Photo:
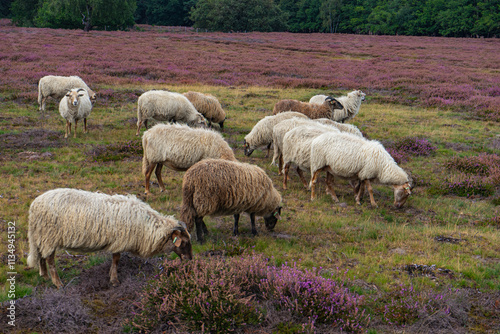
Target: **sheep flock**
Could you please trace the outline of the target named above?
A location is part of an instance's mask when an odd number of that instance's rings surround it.
[[[334,189],[334,181],[338,178],[350,181],[356,204],[360,205],[364,191],[368,190],[371,205],[376,207],[371,182],[391,186],[394,190],[394,204],[398,209],[407,201],[412,185],[409,175],[401,169],[378,141],[368,140],[354,124],[348,124],[360,111],[365,94],[358,89],[339,97],[319,95],[306,102],[288,99],[277,101],[271,114],[256,120],[239,147],[226,141],[227,129],[235,119],[223,110],[224,105],[213,95],[190,91],[183,94],[164,90],[148,90],[137,99],[137,126],[136,135],[140,135],[142,124],[147,129],[142,133],[143,163],[137,165],[137,175],[144,180],[143,190],[146,198],[156,195],[151,192],[151,174],[155,172],[157,184],[162,192],[167,188],[162,179],[162,167],[185,172],[182,178],[182,202],[177,206],[180,220],[160,213],[133,195],[114,195],[64,188],[50,190],[35,198],[30,206],[28,235],[30,251],[27,262],[29,267],[38,267],[41,277],[50,278],[58,289],[63,286],[55,268],[54,256],[59,249],[88,252],[104,250],[113,253],[110,274],[110,284],[118,285],[117,266],[121,251],[144,257],[173,251],[181,258],[192,259],[191,234],[196,230],[197,241],[201,243],[210,232],[203,217],[234,216],[233,235],[239,236],[238,225],[241,213],[249,214],[252,235],[257,236],[256,217],[262,217],[269,235],[276,227],[283,231],[287,225],[277,224],[282,215],[283,197],[265,170],[251,163],[250,154],[260,147],[268,148],[266,156],[251,159],[267,159],[272,146],[274,152],[272,163],[278,165],[277,173],[283,176],[282,190],[287,190],[288,172],[291,165],[295,165],[304,187],[311,190],[311,200],[316,199],[316,183],[321,172],[326,172],[326,189],[335,203],[339,201]],[[45,110],[47,97],[60,99],[59,112],[66,121],[65,139],[71,133],[71,123],[76,127],[78,120],[84,120],[84,132],[87,133],[87,121],[97,96],[81,78],[48,76],[40,79],[38,101],[41,111]],[[237,161],[235,150],[241,150],[246,161]],[[157,124],[148,129],[148,120],[154,120]],[[220,125],[214,129],[207,129],[213,122]],[[307,183],[304,173],[310,173],[311,177]]]

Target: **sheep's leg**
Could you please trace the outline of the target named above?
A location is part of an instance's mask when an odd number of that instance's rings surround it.
[[[202,227],[204,235],[209,235],[209,231],[205,223],[204,222],[203,220],[202,222]]]
[[[113,253],[112,256],[112,262],[110,270],[110,281],[113,286],[118,286],[120,283],[118,279],[117,269],[119,260],[120,258],[120,253]]]
[[[322,169],[318,169],[320,170],[315,171],[312,176],[311,179],[310,183],[311,195],[311,201],[313,201],[316,197],[315,188],[317,180]]]
[[[287,181],[290,165],[291,163],[288,162],[283,168],[283,189],[286,190],[287,188]]]
[[[296,169],[299,176],[303,184],[306,189],[308,188],[308,185],[306,179],[305,179],[303,171],[298,167]]]
[[[359,206],[360,205],[362,204],[360,202],[364,194],[365,188],[365,184],[366,180],[362,180],[364,181],[360,181],[355,187],[356,194],[355,197],[356,202]]]
[[[350,180],[349,183],[354,190],[355,196],[358,193],[360,188],[363,183],[362,181],[356,180]]]
[[[281,154],[279,154],[278,161],[278,165],[279,171],[278,175],[280,176],[284,173],[282,173],[283,167],[283,155]]]
[[[87,120],[88,119],[84,118],[84,133],[88,133],[87,126]]]
[[[148,167],[145,174],[145,194],[147,194],[151,191],[149,191],[150,185],[150,178],[153,171],[156,166],[157,165],[153,163],[148,166]]]
[[[49,279],[49,276],[47,270],[46,259],[42,258],[40,258],[39,263],[39,272],[40,276],[41,276],[46,279]]]
[[[63,287],[62,281],[60,279],[57,273],[57,270],[55,266],[55,259],[54,261],[55,255],[55,251],[47,258],[47,262],[51,278],[52,281],[55,286],[59,289]]]
[[[148,122],[147,118],[144,122],[144,124],[147,131],[148,128]]]
[[[334,202],[338,203],[339,201],[337,196],[333,187],[334,183],[334,175],[330,173],[327,170],[326,183],[327,187],[327,191],[331,196]]]
[[[239,235],[238,222],[239,222],[240,214],[235,214],[234,217],[234,224],[233,233],[235,236]]]
[[[75,118],[74,129],[74,138],[76,138],[77,132],[77,122],[78,122]]]
[[[204,240],[203,239],[203,226],[204,224],[203,217],[195,217],[195,221],[197,238],[198,242],[200,242],[200,244],[203,244]]]
[[[269,157],[271,145],[273,143],[269,143],[267,146],[267,152],[265,156],[265,158],[268,158]]]
[[[251,213],[250,215],[251,225],[251,231],[254,237],[255,236],[258,234],[255,226],[255,213]]]
[[[375,201],[374,198],[373,194],[373,190],[371,184],[369,180],[365,180],[365,183],[366,187],[368,190],[370,198],[371,206],[374,207],[378,207],[378,206]]]
[[[136,136],[139,136],[140,134],[140,127],[141,127],[143,122],[139,120],[137,122],[137,127]]]
[[[163,164],[159,163],[156,166],[156,168],[155,173],[160,187],[161,191],[162,192],[166,190],[165,186],[162,180],[161,173],[161,169],[162,171]]]

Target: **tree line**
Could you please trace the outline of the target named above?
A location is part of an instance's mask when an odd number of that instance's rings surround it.
[[[500,37],[500,0],[246,0],[48,0],[3,0],[0,4],[0,17],[11,17],[15,24],[23,26],[82,29],[128,29],[136,23],[143,24],[175,26],[191,26],[212,31],[284,31],[306,33],[316,32],[459,37]]]

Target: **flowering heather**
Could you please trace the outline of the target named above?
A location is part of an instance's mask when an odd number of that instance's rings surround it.
[[[193,84],[197,83],[228,86],[255,86],[329,88],[349,90],[362,89],[379,101],[407,104],[419,104],[426,107],[450,108],[483,116],[489,120],[500,121],[500,78],[496,72],[500,39],[469,39],[398,36],[378,36],[330,34],[252,33],[198,33],[192,30],[181,32],[149,31],[94,31],[87,33],[77,30],[22,28],[0,25],[0,91],[9,93],[7,97],[34,103],[36,99],[36,84],[41,77],[49,74],[81,76],[91,87],[115,85]]]
[[[427,156],[431,155],[436,151],[437,147],[433,146],[427,139],[414,137],[405,137],[395,142],[388,144],[386,149],[398,164],[409,160],[411,156]]]
[[[479,176],[461,173],[453,175],[445,180],[444,185],[444,192],[449,194],[453,194],[464,197],[469,197],[477,195],[486,196],[492,195],[495,191],[495,187],[489,179]]]
[[[446,167],[448,168],[457,170],[467,174],[472,174],[484,176],[489,176],[496,173],[500,173],[500,156],[493,154],[481,154],[477,156],[468,157],[464,158],[456,157],[452,159],[446,163]]]
[[[245,255],[235,257],[221,258],[214,257],[206,258],[198,258],[188,262],[166,261],[162,272],[141,295],[140,301],[135,304],[138,313],[130,322],[131,326],[139,330],[151,330],[167,324],[191,330],[201,330],[217,333],[225,333],[247,324],[260,324],[263,320],[267,303],[291,313],[294,318],[301,322],[304,318],[314,319],[309,325],[314,328],[314,322],[330,324],[335,327],[350,331],[360,331],[369,319],[360,308],[363,298],[348,292],[346,288],[333,281],[319,276],[317,271],[302,271],[295,267],[282,266],[278,268],[269,265],[262,255]]]

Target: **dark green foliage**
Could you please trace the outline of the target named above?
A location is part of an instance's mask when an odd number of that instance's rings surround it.
[[[137,0],[137,9],[135,15],[135,19],[136,23],[145,24],[171,26],[180,26],[187,25],[191,26],[193,23],[189,18],[189,13],[192,7],[196,4],[197,0],[169,0],[165,1],[159,0]]]
[[[4,0],[0,1],[0,18],[3,18],[10,17],[10,8],[12,1],[13,0]]]
[[[273,0],[252,0],[243,2],[238,0],[199,0],[196,5],[191,11],[190,18],[194,23],[194,27],[224,32],[235,31],[243,32],[250,31],[282,31],[286,29],[286,14],[275,4]]]

